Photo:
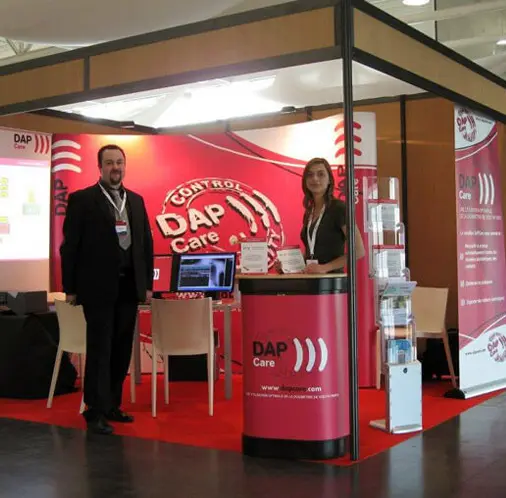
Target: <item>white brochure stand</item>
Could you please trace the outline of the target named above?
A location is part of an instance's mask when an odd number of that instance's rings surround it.
[[[395,434],[414,432],[422,430],[421,364],[417,361],[415,320],[412,313],[411,296],[417,282],[411,282],[408,268],[405,264],[404,226],[400,221],[400,212],[398,182],[397,178],[383,178],[371,179],[365,178],[364,183],[364,197],[369,248],[371,275],[375,282],[376,296],[376,322],[378,326],[379,371],[384,376],[386,397],[386,419],[370,421],[370,426]]]

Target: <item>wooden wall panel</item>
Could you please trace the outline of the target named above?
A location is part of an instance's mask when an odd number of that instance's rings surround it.
[[[446,287],[450,288],[447,317],[447,327],[458,327],[457,288],[456,210],[455,191],[455,172],[453,103],[442,99],[407,101],[407,135],[408,139],[407,152],[407,183],[409,226],[408,230],[410,263],[412,279],[418,281],[420,286],[431,287]]]
[[[0,106],[46,98],[80,92],[84,90],[84,60],[76,60],[72,61],[23,71],[3,76],[0,77]]]
[[[335,43],[334,17],[332,7],[315,10],[202,33],[98,55],[90,58],[90,87],[93,89],[174,75],[235,64],[332,47]]]

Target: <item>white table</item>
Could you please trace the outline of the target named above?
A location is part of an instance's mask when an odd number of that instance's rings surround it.
[[[213,311],[224,311],[224,353],[225,387],[225,399],[231,399],[233,394],[232,379],[232,319],[231,315],[232,311],[240,309],[240,302],[234,301],[213,301]],[[135,329],[133,359],[135,378],[136,384],[141,384],[141,351],[139,325],[137,319]],[[147,304],[141,304],[138,308],[139,311],[151,311],[151,306]]]

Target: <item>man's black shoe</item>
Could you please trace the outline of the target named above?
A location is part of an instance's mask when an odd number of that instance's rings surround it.
[[[134,417],[121,411],[120,409],[113,409],[105,416],[108,421],[120,423],[133,423],[134,421]]]
[[[112,426],[102,417],[99,417],[94,419],[87,421],[87,428],[88,432],[100,435],[111,435],[114,431]]]

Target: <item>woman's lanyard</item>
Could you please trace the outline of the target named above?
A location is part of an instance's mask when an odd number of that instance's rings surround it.
[[[123,197],[121,207],[119,208],[111,197],[109,193],[105,190],[103,186],[99,183],[99,185],[102,191],[114,208],[119,214],[121,216],[125,208],[126,202],[126,191]]]
[[[324,214],[325,206],[322,209],[313,229],[312,236],[310,233],[310,227],[312,223],[308,222],[307,229],[307,238],[309,251],[311,260],[314,259],[314,255],[316,240],[318,229]],[[310,220],[312,220],[314,209],[311,214]]]

